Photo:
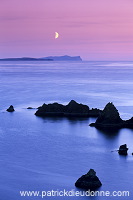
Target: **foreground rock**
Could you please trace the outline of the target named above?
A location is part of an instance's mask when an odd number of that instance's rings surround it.
[[[127,153],[128,149],[126,144],[122,145],[119,147],[118,153],[121,155],[127,155]]]
[[[14,112],[15,111],[13,106],[12,105],[6,110],[9,112]]]
[[[91,111],[87,105],[80,104],[73,100],[71,100],[67,105],[63,105],[58,103],[47,104],[43,104],[42,106],[38,108],[37,113],[36,111],[35,115],[40,116],[59,116],[64,117],[62,116],[71,117],[86,117],[93,116],[97,117],[101,111],[98,109],[92,109]]]
[[[102,184],[98,177],[96,176],[96,172],[92,169],[90,169],[88,173],[82,176],[76,181],[75,185],[76,187],[88,190],[88,189],[93,190],[94,190],[100,187]]]

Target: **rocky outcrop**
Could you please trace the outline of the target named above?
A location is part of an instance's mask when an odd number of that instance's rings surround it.
[[[44,104],[38,108],[38,109],[35,114],[37,116],[64,116],[65,108],[65,106],[61,104],[55,103],[51,104]]]
[[[13,106],[12,105],[6,110],[9,112],[14,112],[15,111]]]
[[[37,113],[36,111],[35,115],[40,116],[57,116],[64,117],[62,116],[67,117],[88,117],[92,116],[97,117],[101,111],[98,109],[92,109],[91,111],[87,105],[80,104],[73,100],[71,100],[67,105],[63,105],[58,103],[46,104],[44,104],[38,108]]]
[[[109,127],[120,128],[124,125],[124,121],[121,119],[118,111],[114,105],[112,104],[114,103],[108,103],[105,107],[103,111],[100,114],[95,123],[90,124],[90,126],[93,126],[99,128],[97,127],[101,128],[104,127],[102,128],[106,127],[105,128]]]
[[[88,190],[88,189],[93,190],[94,190],[100,187],[102,184],[98,177],[96,176],[96,172],[92,169],[90,169],[88,173],[82,176],[76,181],[75,185],[76,187]]]
[[[131,119],[127,120],[123,120],[121,119],[118,111],[115,106],[114,106],[112,102],[111,104],[110,101],[105,107],[103,111],[100,111],[100,113],[95,123],[91,123],[90,126],[95,127],[101,129],[113,128],[117,129],[122,128],[133,128],[133,116]]]
[[[127,155],[127,153],[128,149],[126,144],[122,145],[119,147],[118,153],[121,155]]]

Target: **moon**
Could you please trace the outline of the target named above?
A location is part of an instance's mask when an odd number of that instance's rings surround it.
[[[59,36],[59,33],[57,32],[55,32],[55,38],[56,40]]]

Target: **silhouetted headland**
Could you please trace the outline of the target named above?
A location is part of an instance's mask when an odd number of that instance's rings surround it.
[[[62,56],[50,56],[42,58],[44,59],[51,59],[55,61],[82,61],[81,57],[79,56],[71,56],[66,55]]]
[[[26,57],[14,58],[4,58],[0,59],[0,61],[82,61],[81,57],[79,56],[70,56],[67,55],[63,56],[51,56],[39,58]]]
[[[47,59],[37,58],[23,57],[21,58],[6,58],[0,59],[0,61],[54,61],[51,59]]]

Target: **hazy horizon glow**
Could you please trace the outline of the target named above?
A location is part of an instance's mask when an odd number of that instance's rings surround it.
[[[132,13],[133,4],[132,0],[93,0],[69,0],[65,1],[61,0],[13,0],[0,0],[0,25],[1,29],[0,34],[0,58],[9,57],[20,57],[24,56],[39,57],[54,55],[65,55],[67,54],[73,56],[80,55],[83,59],[90,60],[133,60],[133,11]],[[59,33],[60,37],[55,40],[55,32]]]

